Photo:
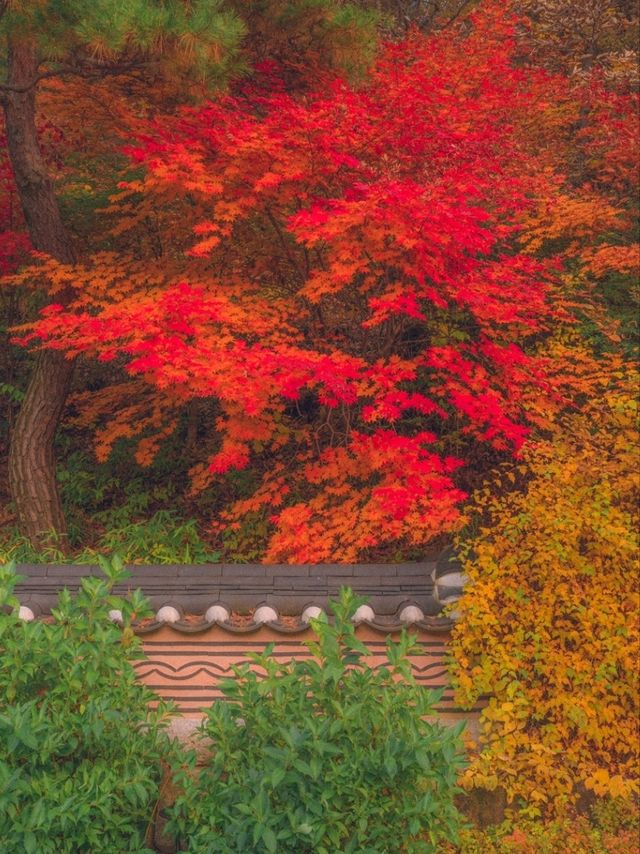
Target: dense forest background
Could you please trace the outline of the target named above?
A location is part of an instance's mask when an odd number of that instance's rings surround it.
[[[631,501],[628,478],[634,435],[625,413],[635,394],[638,307],[637,182],[638,4],[632,0],[557,0],[469,1],[211,0],[207,2],[0,2],[0,327],[0,559],[94,561],[96,553],[118,553],[132,562],[274,561],[313,562],[416,560],[458,532],[472,537],[497,501],[516,502],[581,459],[578,474],[600,467],[614,479],[614,500]]]

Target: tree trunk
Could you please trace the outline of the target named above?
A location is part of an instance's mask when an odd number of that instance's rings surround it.
[[[64,543],[66,527],[57,484],[54,445],[56,431],[63,410],[73,371],[73,363],[56,351],[42,351],[39,355],[12,433],[9,456],[9,481],[21,532],[38,546],[53,540]],[[62,220],[54,189],[39,147],[36,124],[35,85],[31,85],[38,74],[39,62],[36,47],[29,41],[10,36],[8,59],[8,93],[4,99],[5,123],[10,160],[19,196],[33,247],[68,265],[76,262],[72,243]]]

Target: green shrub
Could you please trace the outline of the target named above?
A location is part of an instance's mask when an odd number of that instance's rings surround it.
[[[594,802],[591,809],[591,819],[596,828],[603,832],[615,835],[625,831],[633,832],[636,838],[640,839],[640,803],[638,798],[631,799],[613,798],[603,798]]]
[[[339,603],[333,605],[335,625],[323,620],[312,621],[319,640],[308,645],[315,659],[279,663],[272,655],[272,648],[249,658],[264,670],[264,678],[256,675],[247,663],[234,668],[235,679],[223,682],[224,700],[213,705],[204,721],[202,735],[212,742],[211,760],[198,774],[192,766],[183,770],[180,780],[184,792],[176,801],[169,828],[185,842],[191,854],[222,852],[261,852],[331,854],[338,852],[433,852],[441,839],[455,839],[459,818],[453,802],[456,777],[461,765],[459,730],[428,719],[437,696],[413,683],[408,656],[415,642],[404,634],[398,643],[388,640],[389,667],[373,669],[362,658],[369,651],[356,637],[351,618],[360,602],[350,591],[342,591]]]
[[[17,617],[12,589],[18,577],[11,566],[0,569],[0,727],[0,850],[30,854],[91,854],[147,851],[145,836],[158,794],[162,763],[174,749],[163,731],[167,708],[149,712],[148,704],[154,695],[136,681],[132,660],[142,657],[140,643],[130,626],[133,616],[145,613],[146,605],[138,590],[128,601],[111,595],[113,584],[125,577],[120,562],[101,561],[106,578],[85,578],[76,597],[62,591],[53,621],[24,622]],[[109,619],[109,609],[121,609],[125,628],[120,628]]]
[[[196,520],[182,520],[171,510],[158,510],[148,519],[133,522],[107,530],[100,539],[95,549],[85,549],[77,558],[77,562],[94,561],[99,553],[119,553],[125,562],[133,564],[192,564],[213,563],[219,561],[220,553],[211,551],[200,537]]]
[[[54,534],[50,535],[53,545],[38,550],[15,528],[7,528],[0,532],[0,561],[11,561],[17,563],[58,563],[95,564],[101,556],[117,553],[127,564],[194,564],[215,563],[220,560],[220,552],[211,550],[201,537],[196,519],[183,520],[171,510],[158,510],[148,518],[129,522],[107,528],[100,536],[95,545],[70,552],[62,540],[56,548]]]
[[[65,563],[68,559],[64,550],[65,544],[60,538],[56,538],[55,532],[50,532],[47,538],[51,545],[41,548],[37,548],[24,536],[20,532],[17,526],[3,526],[0,530],[0,565],[27,563],[33,564],[52,563]]]

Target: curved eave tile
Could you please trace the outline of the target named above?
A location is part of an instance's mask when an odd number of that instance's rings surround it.
[[[136,635],[145,636],[166,628],[170,628],[181,634],[190,635],[200,634],[217,627],[230,634],[245,635],[256,633],[263,627],[270,629],[280,634],[293,636],[307,634],[313,630],[310,623],[293,626],[285,624],[280,621],[252,622],[240,625],[231,622],[205,621],[196,623],[184,621],[174,622],[155,620],[144,625],[132,625]],[[428,617],[422,620],[410,623],[396,619],[386,619],[360,620],[355,627],[365,626],[380,634],[395,634],[405,629],[448,634],[455,622],[447,617]]]
[[[264,627],[271,629],[281,634],[298,635],[308,633],[311,629],[310,625],[289,626],[279,621],[253,622],[241,625],[230,622],[206,621],[195,623],[183,621],[169,622],[155,620],[151,623],[140,626],[133,625],[134,633],[141,636],[151,634],[163,628],[170,628],[182,634],[200,634],[217,627],[231,634],[252,634]]]
[[[423,630],[433,632],[440,632],[445,633],[450,632],[456,622],[452,618],[444,616],[436,616],[434,617],[425,617],[425,619],[416,623],[416,627]]]
[[[391,634],[399,632],[403,629],[411,630],[416,629],[427,632],[448,633],[454,625],[454,621],[445,617],[440,618],[426,618],[422,620],[409,623],[399,620],[392,622],[373,620],[362,620],[357,625],[364,625],[381,634]]]

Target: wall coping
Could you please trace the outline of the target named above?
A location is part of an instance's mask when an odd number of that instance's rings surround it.
[[[459,568],[450,564],[450,550],[445,550],[438,559],[412,563],[303,565],[279,564],[129,565],[130,576],[112,589],[116,595],[124,595],[140,588],[156,615],[135,625],[138,634],[149,634],[168,624],[183,634],[199,633],[216,624],[233,633],[247,634],[266,624],[282,634],[307,632],[311,618],[328,609],[329,600],[336,598],[341,587],[348,586],[357,594],[366,597],[367,603],[358,609],[353,620],[385,633],[394,632],[409,624],[426,631],[448,632],[453,624],[451,618],[443,613],[445,603],[456,600],[461,591]],[[62,589],[77,590],[83,577],[103,575],[98,565],[60,564],[18,564],[15,571],[24,578],[15,588],[24,620],[49,616]],[[446,582],[455,576],[456,589]]]

